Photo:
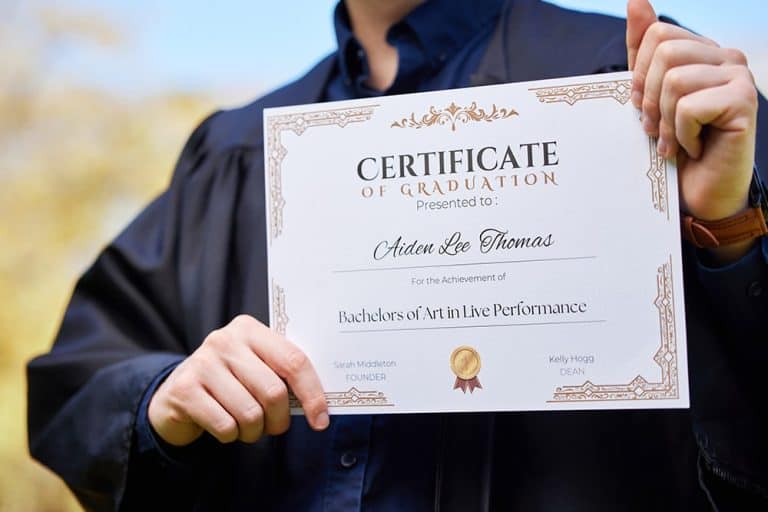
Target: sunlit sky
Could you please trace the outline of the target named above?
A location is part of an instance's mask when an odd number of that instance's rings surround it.
[[[336,0],[297,0],[281,1],[227,0],[216,3],[205,0],[165,0],[161,2],[142,0],[70,0],[70,4],[101,12],[122,27],[128,38],[116,54],[98,50],[62,51],[54,72],[77,81],[84,80],[103,85],[127,94],[146,94],[168,89],[197,91],[238,99],[261,93],[299,75],[322,56],[333,50],[335,44],[331,16]],[[685,25],[716,40],[724,46],[739,47],[747,52],[762,88],[768,83],[768,4],[763,0],[655,0],[657,11],[673,17]],[[625,12],[626,0],[558,0],[553,2],[569,7],[621,15]]]

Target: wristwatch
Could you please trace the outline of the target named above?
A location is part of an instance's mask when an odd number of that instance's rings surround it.
[[[768,194],[756,170],[753,173],[749,194],[749,209],[729,217],[714,221],[705,221],[686,215],[681,218],[683,237],[698,248],[715,248],[753,239],[764,236],[768,233],[766,222],[768,218]]]

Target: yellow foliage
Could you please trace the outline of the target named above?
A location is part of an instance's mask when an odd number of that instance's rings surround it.
[[[0,393],[0,511],[72,511],[81,509],[57,477],[28,457],[26,437],[26,399],[25,362],[49,349],[76,277],[86,268],[96,253],[169,181],[171,168],[187,135],[213,106],[206,98],[177,94],[130,100],[78,86],[44,85],[45,68],[37,58],[35,44],[22,48],[4,33],[0,23],[0,62],[15,63],[14,72],[0,71],[0,259]],[[118,42],[118,32],[87,14],[47,10],[38,19],[46,40],[73,33],[103,45]]]

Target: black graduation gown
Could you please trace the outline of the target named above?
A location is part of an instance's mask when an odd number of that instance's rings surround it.
[[[262,111],[265,107],[317,101],[335,62],[331,55],[298,81],[238,110],[215,113],[194,131],[183,151],[169,187],[112,242],[79,280],[52,350],[29,363],[29,433],[31,454],[62,476],[87,508],[112,511],[127,503],[145,507],[167,501],[184,510],[195,480],[180,470],[140,465],[132,449],[137,408],[144,391],[155,376],[196,349],[208,333],[241,312],[268,320],[263,168]],[[710,491],[722,506],[754,507],[768,488],[768,448],[764,440],[766,404],[761,397],[761,367],[767,356],[762,327],[768,308],[765,294],[725,304],[698,283],[690,249],[686,251],[686,295],[692,391],[692,411],[501,414],[446,416],[442,435],[447,446],[461,442],[468,450],[444,456],[435,500],[442,510],[520,509],[525,510],[695,510],[707,502],[698,482],[697,458]],[[497,83],[625,69],[624,22],[604,16],[578,14],[532,0],[508,1],[474,82]],[[197,498],[196,509],[224,510],[235,500],[223,480],[241,472],[256,476],[249,491],[269,493],[277,462],[269,441],[251,446],[213,447],[207,460],[216,471],[207,473],[209,494]],[[766,105],[762,98],[757,163],[768,169]],[[768,287],[768,274],[762,265],[749,283],[728,283],[732,297],[754,281]],[[562,503],[552,482],[566,482],[572,499]],[[572,459],[562,457],[561,447],[568,445]],[[403,435],[434,435],[421,431]],[[158,489],[165,494],[144,495]]]

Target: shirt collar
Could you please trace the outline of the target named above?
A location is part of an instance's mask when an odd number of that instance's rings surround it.
[[[426,72],[434,73],[461,49],[463,45],[499,15],[504,0],[480,0],[475,2],[466,0],[426,0],[390,29],[387,36],[388,41],[399,49],[400,59],[395,84],[390,92],[404,92],[396,90],[407,86],[415,74],[421,75]],[[368,75],[368,65],[363,51],[352,32],[345,4],[342,0],[337,4],[334,14],[334,22],[338,46],[337,54],[340,72],[347,86],[362,86]]]

